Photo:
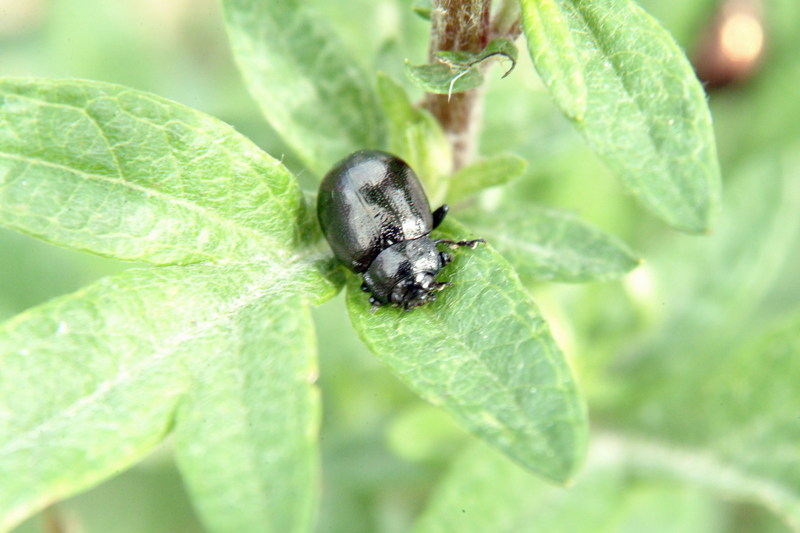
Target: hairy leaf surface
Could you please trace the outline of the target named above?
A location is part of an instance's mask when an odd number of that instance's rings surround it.
[[[321,176],[337,161],[359,149],[381,147],[384,132],[376,97],[368,78],[343,47],[321,16],[299,0],[266,1],[224,0],[223,4],[228,31],[234,55],[251,92],[267,119],[314,173]]]
[[[119,259],[147,262],[161,265],[213,261],[218,262],[286,258],[292,249],[307,240],[307,215],[304,200],[294,177],[279,163],[227,125],[200,112],[150,94],[111,84],[73,80],[7,80],[0,82],[0,224],[54,243]]]
[[[447,411],[466,427],[532,470],[557,481],[569,480],[581,462],[586,446],[587,424],[584,406],[569,368],[542,318],[509,265],[487,246],[457,251],[455,260],[439,277],[454,284],[441,292],[436,302],[407,312],[394,308],[383,308],[372,314],[365,294],[360,289],[360,280],[353,275],[348,286],[348,306],[352,320],[362,340],[423,398]],[[450,221],[441,234],[448,238],[462,238],[467,236]]]
[[[557,103],[602,159],[617,173],[628,190],[650,211],[675,228],[690,232],[707,231],[719,209],[720,195],[720,173],[710,115],[704,93],[686,57],[666,31],[631,0],[599,0],[588,2],[573,0],[524,0],[522,4],[525,29],[534,63]],[[581,113],[583,96],[585,90],[585,113]]]

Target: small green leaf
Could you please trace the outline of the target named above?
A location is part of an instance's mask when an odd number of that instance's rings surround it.
[[[435,64],[413,65],[407,60],[404,65],[406,75],[410,81],[420,88],[427,92],[438,94],[453,94],[477,88],[483,83],[484,79],[480,71],[475,68],[460,69],[454,72],[452,68],[442,63]]]
[[[587,103],[587,89],[583,74],[583,66],[576,46],[570,34],[570,30],[555,0],[521,0],[523,29],[527,39],[529,52],[538,71],[554,95],[556,101],[567,116],[579,121],[583,119]]]
[[[320,14],[314,12],[303,2],[296,0],[269,1],[224,0],[223,5],[227,27],[234,55],[252,94],[269,122],[314,173],[322,175],[337,161],[355,150],[381,146],[384,132],[376,97],[368,78],[346,51]]]
[[[487,188],[502,185],[516,179],[524,173],[527,167],[527,160],[512,154],[502,154],[482,159],[460,170],[450,178],[450,185],[448,198],[451,202],[456,203]]]
[[[412,5],[412,9],[415,13],[421,17],[426,20],[430,20],[431,16],[431,12],[433,8],[433,0],[414,0]]]
[[[415,107],[410,101],[404,89],[387,75],[379,73],[377,87],[389,127],[389,149],[407,162],[423,182],[430,201],[435,205],[443,200],[447,184],[443,177],[450,174],[452,166],[452,155],[451,146],[438,121],[425,109]]]
[[[720,208],[720,174],[710,116],[704,93],[685,55],[662,27],[630,0],[597,0],[590,2],[559,0],[552,2],[524,0],[523,11],[534,63],[559,106],[573,121],[592,147],[620,177],[630,192],[654,214],[677,229],[690,232],[706,232]],[[582,91],[576,87],[581,83],[585,84],[586,98],[585,113],[575,112],[582,107]],[[560,43],[557,54],[553,48]]]
[[[0,82],[0,224],[54,243],[119,259],[165,264],[183,264],[201,261],[257,260],[269,258],[285,260],[290,250],[308,240],[308,230],[301,221],[307,218],[304,200],[294,177],[280,164],[228,126],[211,117],[156,96],[110,84],[72,80],[7,80]]]
[[[408,78],[417,86],[425,91],[437,94],[452,94],[466,91],[480,86],[484,80],[483,75],[479,69],[480,65],[488,59],[499,56],[507,58],[511,61],[511,66],[502,77],[507,76],[513,69],[516,63],[517,55],[517,50],[514,44],[506,39],[494,39],[479,53],[475,54],[461,51],[439,51],[435,53],[440,63],[414,66],[405,61],[405,71]]]
[[[319,461],[316,443],[320,414],[318,393],[312,385],[317,375],[315,342],[310,312],[297,296],[278,295],[238,310],[234,326],[217,338],[218,356],[187,359],[192,377],[191,389],[177,412],[175,434],[177,461],[193,500],[209,530],[216,533],[254,531],[283,533],[309,531],[314,517],[319,481]]]
[[[366,295],[360,290],[360,280],[353,276],[348,286],[347,301],[351,319],[362,340],[412,388],[426,400],[444,409],[464,426],[532,470],[554,480],[565,481],[572,476],[582,460],[587,440],[587,424],[584,406],[569,368],[537,310],[509,265],[485,245],[472,250],[461,250],[439,277],[454,284],[440,293],[437,302],[407,312],[394,308],[382,308],[372,315]],[[466,236],[463,231],[441,231],[444,237],[456,239]],[[444,226],[452,228],[456,225],[449,220]]]
[[[497,56],[502,56],[511,61],[511,64],[502,77],[506,77],[515,68],[518,55],[518,51],[515,45],[509,39],[494,39],[488,43],[484,49],[479,54],[474,54],[461,51],[437,51],[434,55],[443,63],[452,69],[457,71],[474,67],[490,58]]]
[[[640,262],[626,244],[615,237],[606,233],[568,212],[534,205],[505,205],[494,212],[479,211],[465,214],[464,220],[476,234],[481,235],[509,261],[524,279],[566,282],[582,282],[613,279],[620,277],[637,266]]]

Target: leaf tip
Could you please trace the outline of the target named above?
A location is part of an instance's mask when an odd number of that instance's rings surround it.
[[[698,210],[690,216],[686,216],[680,220],[671,221],[670,225],[674,228],[685,233],[700,235],[711,235],[714,231],[714,226],[720,210],[717,204],[710,202],[709,204]]]

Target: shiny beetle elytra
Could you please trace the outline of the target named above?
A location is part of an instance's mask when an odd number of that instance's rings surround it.
[[[370,301],[374,309],[382,305],[391,304],[408,310],[434,300],[436,292],[450,284],[434,280],[439,271],[452,260],[452,255],[437,250],[437,245],[442,244],[455,248],[462,246],[475,247],[482,239],[468,241],[434,240],[430,238],[431,231],[440,225],[449,208],[444,204],[432,213],[422,185],[412,169],[400,158],[382,151],[362,150],[352,154],[335,165],[327,174],[321,184],[317,201],[317,212],[321,227],[336,257],[347,265],[354,272],[363,274],[362,290],[371,293]]]

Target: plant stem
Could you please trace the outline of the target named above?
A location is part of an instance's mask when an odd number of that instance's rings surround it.
[[[490,26],[490,40],[496,38],[504,38],[514,41],[522,34],[521,17],[521,13],[519,0],[501,0],[500,5],[497,9]]]
[[[461,51],[478,53],[485,47],[489,39],[491,0],[435,0],[431,16],[432,23],[429,53],[429,61],[434,64],[437,60],[433,53],[439,51]],[[482,116],[483,100],[483,88],[479,87],[465,92],[448,95],[427,94],[423,105],[437,118],[449,139],[453,150],[453,172],[470,163],[476,154],[479,129]]]

